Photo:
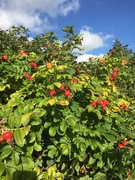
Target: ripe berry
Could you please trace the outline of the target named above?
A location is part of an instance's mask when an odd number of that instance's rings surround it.
[[[91,106],[96,107],[96,102],[94,100],[92,103],[91,101]]]
[[[121,149],[124,147],[122,144],[118,144],[118,148]]]
[[[122,143],[123,146],[127,146],[128,145],[128,141],[124,140]]]
[[[8,59],[8,58],[5,54],[3,57],[2,55],[2,60],[7,61]]]
[[[109,79],[111,80],[109,81],[113,81],[114,79],[114,77],[112,75]]]
[[[115,72],[112,74],[113,78],[116,78],[118,76],[117,72]]]
[[[104,103],[102,103],[101,106],[102,109],[105,109],[106,108],[106,104]]]
[[[76,72],[79,73],[81,72],[80,69],[77,69]]]
[[[11,132],[5,132],[5,134],[4,132],[2,136],[3,140],[9,140],[13,137],[13,133]]]
[[[124,109],[127,107],[125,103],[124,102],[121,106],[123,110]]]
[[[103,100],[99,99],[95,102],[100,105],[102,102],[102,101]]]
[[[35,62],[31,62],[30,65],[32,67],[35,69],[37,68],[37,64]]]
[[[33,77],[28,73],[27,72],[24,76],[25,78],[29,80],[33,80]]]
[[[117,68],[113,68],[113,74],[114,72],[117,73]]]
[[[104,99],[103,102],[103,104],[109,105],[111,103],[106,99]]]
[[[77,83],[78,81],[75,77],[73,80],[74,83]]]
[[[50,96],[52,96],[56,94],[56,91],[54,90],[50,90]]]
[[[23,51],[18,52],[19,55],[29,55],[29,52]]]
[[[64,93],[65,96],[68,97],[70,96],[71,92],[68,88]]]

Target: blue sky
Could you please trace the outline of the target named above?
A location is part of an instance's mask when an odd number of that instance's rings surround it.
[[[61,29],[65,26],[69,25],[74,25],[75,31],[78,34],[83,34],[84,38],[83,45],[84,51],[82,52],[85,58],[90,55],[98,55],[107,53],[110,48],[112,48],[113,42],[117,39],[121,41],[123,45],[128,44],[131,49],[135,52],[135,15],[135,0],[11,0],[0,0],[0,29],[7,29],[14,25],[17,26],[22,25],[29,28],[31,32],[38,34],[42,33],[46,31],[55,31],[58,37],[62,39],[63,34]]]

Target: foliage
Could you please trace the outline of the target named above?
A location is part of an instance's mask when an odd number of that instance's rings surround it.
[[[68,26],[62,29],[65,33],[65,41],[61,42],[52,31],[44,34],[36,36],[33,40],[29,41],[29,31],[23,27],[13,27],[9,30],[0,32],[0,94],[1,92],[0,103],[0,175],[1,179],[20,179],[55,180],[70,179],[74,180],[78,179],[83,180],[99,180],[108,179],[113,180],[117,179],[121,180],[129,178],[135,179],[134,161],[135,157],[135,126],[134,122],[135,106],[135,54],[130,50],[128,50],[128,46],[123,46],[117,39],[112,48],[103,58],[91,58],[87,63],[77,63],[74,49],[80,49],[82,37],[74,33],[74,26]]]

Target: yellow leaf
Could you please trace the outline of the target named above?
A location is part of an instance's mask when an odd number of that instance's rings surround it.
[[[130,104],[130,103],[122,98],[120,100],[119,98],[118,105],[121,106],[122,104],[126,104],[128,107]]]
[[[49,167],[48,172],[48,177],[54,177],[56,173],[56,168],[54,166],[50,166],[52,167]]]
[[[110,114],[110,109],[108,108],[106,108],[106,114]]]
[[[5,89],[7,86],[10,90],[10,85],[8,84],[5,86],[0,86],[0,91],[6,90]]]
[[[55,104],[56,103],[56,99],[50,99],[49,101],[48,99],[48,104],[52,105],[51,106]]]
[[[57,65],[57,70],[62,70],[66,67],[63,65],[59,65],[58,67]]]
[[[112,83],[110,80],[108,80],[106,81],[109,86],[113,84]]]
[[[23,126],[27,126],[28,122],[29,123],[31,115],[32,115],[32,112],[24,114],[23,114],[21,118],[21,123]]]
[[[70,103],[66,100],[64,101],[59,101],[59,104],[63,106],[68,106],[69,104]]]
[[[108,92],[107,91],[103,91],[103,96],[108,97]]]
[[[111,87],[113,88],[113,92],[116,92],[116,86]]]
[[[63,174],[59,172],[58,171],[55,175],[55,179],[59,180],[63,180],[64,178],[64,174]]]
[[[114,112],[120,112],[120,111],[119,107],[115,106],[112,108],[113,113]]]

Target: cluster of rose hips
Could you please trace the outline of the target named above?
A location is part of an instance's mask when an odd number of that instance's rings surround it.
[[[110,81],[114,81],[117,77],[118,75],[118,71],[116,67],[114,69],[113,67],[113,72],[110,78]]]
[[[18,52],[19,55],[29,55],[29,52],[23,51]]]
[[[28,73],[27,72],[24,76],[25,78],[31,81],[32,79],[33,81],[33,77]]]
[[[1,57],[0,62],[5,61],[9,60],[8,59],[7,55],[5,55]]]
[[[59,89],[60,91],[64,91],[64,94],[66,97],[70,97],[71,94],[71,90],[66,88],[66,85],[63,83],[62,83],[60,88]],[[56,94],[56,90],[52,89],[54,90],[50,90],[49,92],[50,96],[54,96]]]
[[[2,143],[5,139],[5,141],[10,142],[11,141],[13,137],[13,133],[9,131],[5,132],[4,132],[0,138],[0,143]]]
[[[126,146],[128,145],[128,141],[124,140],[122,143],[118,144],[118,148],[121,149]]]
[[[64,91],[64,95],[69,98],[70,98],[71,92],[72,91],[68,88],[65,87],[67,86],[63,83],[61,83],[61,87],[59,89],[60,91]],[[54,96],[56,94],[56,90],[52,89],[54,90],[50,90],[49,92],[50,96]],[[78,79],[77,78],[73,78],[73,83],[77,83],[78,81]]]
[[[35,70],[37,68],[37,64],[34,62],[30,62],[30,66],[34,68]]]
[[[33,77],[28,73],[27,72],[24,76],[25,78],[31,81],[32,79],[33,81]],[[37,68],[37,64],[34,62],[30,62],[30,66],[34,68],[35,70]]]
[[[110,103],[110,101],[106,99],[102,100],[103,99],[97,99],[96,101],[92,101],[91,104],[91,106],[96,107],[98,105],[100,105],[102,109],[105,109],[107,105],[108,106]]]

